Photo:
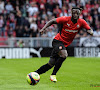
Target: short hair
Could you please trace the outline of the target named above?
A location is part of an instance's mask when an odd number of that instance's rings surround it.
[[[77,7],[73,7],[72,10],[75,9],[79,9],[81,11],[84,9]]]

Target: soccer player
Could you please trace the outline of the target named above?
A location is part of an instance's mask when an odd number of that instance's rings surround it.
[[[34,72],[38,72],[36,73],[40,74],[44,73],[50,69],[54,66],[54,68],[52,74],[50,76],[51,81],[56,82],[57,82],[56,75],[56,74],[60,68],[62,64],[67,57],[68,56],[67,52],[66,47],[70,45],[73,40],[75,36],[78,32],[80,29],[85,28],[90,35],[93,35],[93,31],[90,27],[86,22],[84,19],[80,19],[79,17],[81,13],[81,11],[82,9],[77,7],[73,7],[75,8],[72,8],[72,16],[67,16],[69,17],[64,16],[53,19],[48,22],[40,31],[41,35],[42,34],[45,32],[46,28],[53,24],[59,24],[60,28],[59,27],[59,32],[55,37],[53,40],[52,44],[53,48],[53,50],[51,54],[50,59],[48,63],[42,66],[37,70]]]

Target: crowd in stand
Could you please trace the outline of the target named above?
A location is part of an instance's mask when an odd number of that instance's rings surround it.
[[[50,20],[54,18],[56,18],[62,16],[70,16],[71,14],[71,8],[75,6],[77,6],[83,8],[82,14],[80,15],[80,19],[81,18],[85,19],[92,28],[94,31],[94,36],[100,37],[100,0],[0,0],[0,37],[53,37],[57,34],[58,30],[58,26],[54,24],[48,28],[47,27],[47,32],[41,36],[39,33],[39,30]],[[84,30],[80,30],[80,31],[76,36],[76,38],[84,37],[88,35]]]

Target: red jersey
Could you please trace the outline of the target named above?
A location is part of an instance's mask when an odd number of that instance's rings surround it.
[[[56,19],[56,20],[58,24],[62,24],[62,27],[61,32],[60,32],[56,35],[54,39],[61,41],[62,41],[65,47],[69,46],[73,40],[75,36],[81,28],[84,28],[88,30],[90,29],[90,27],[86,22],[84,19],[80,19],[80,18],[76,21],[78,22],[74,24],[71,20],[71,16],[67,17],[65,16],[63,16]]]

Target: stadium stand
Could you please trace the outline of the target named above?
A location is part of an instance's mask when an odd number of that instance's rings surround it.
[[[71,14],[71,9],[73,6],[77,6],[83,8],[82,15],[81,13],[80,18],[84,18],[93,29],[95,32],[100,33],[100,0],[0,0],[0,35],[1,39],[3,37],[54,37],[58,30],[56,25],[51,26],[47,31],[49,32],[41,36],[39,33],[39,31],[45,24],[47,22],[51,19],[56,18],[60,16],[70,16]],[[85,32],[81,30],[76,36],[76,38],[85,37],[89,35]],[[94,35],[97,36],[99,35]]]

